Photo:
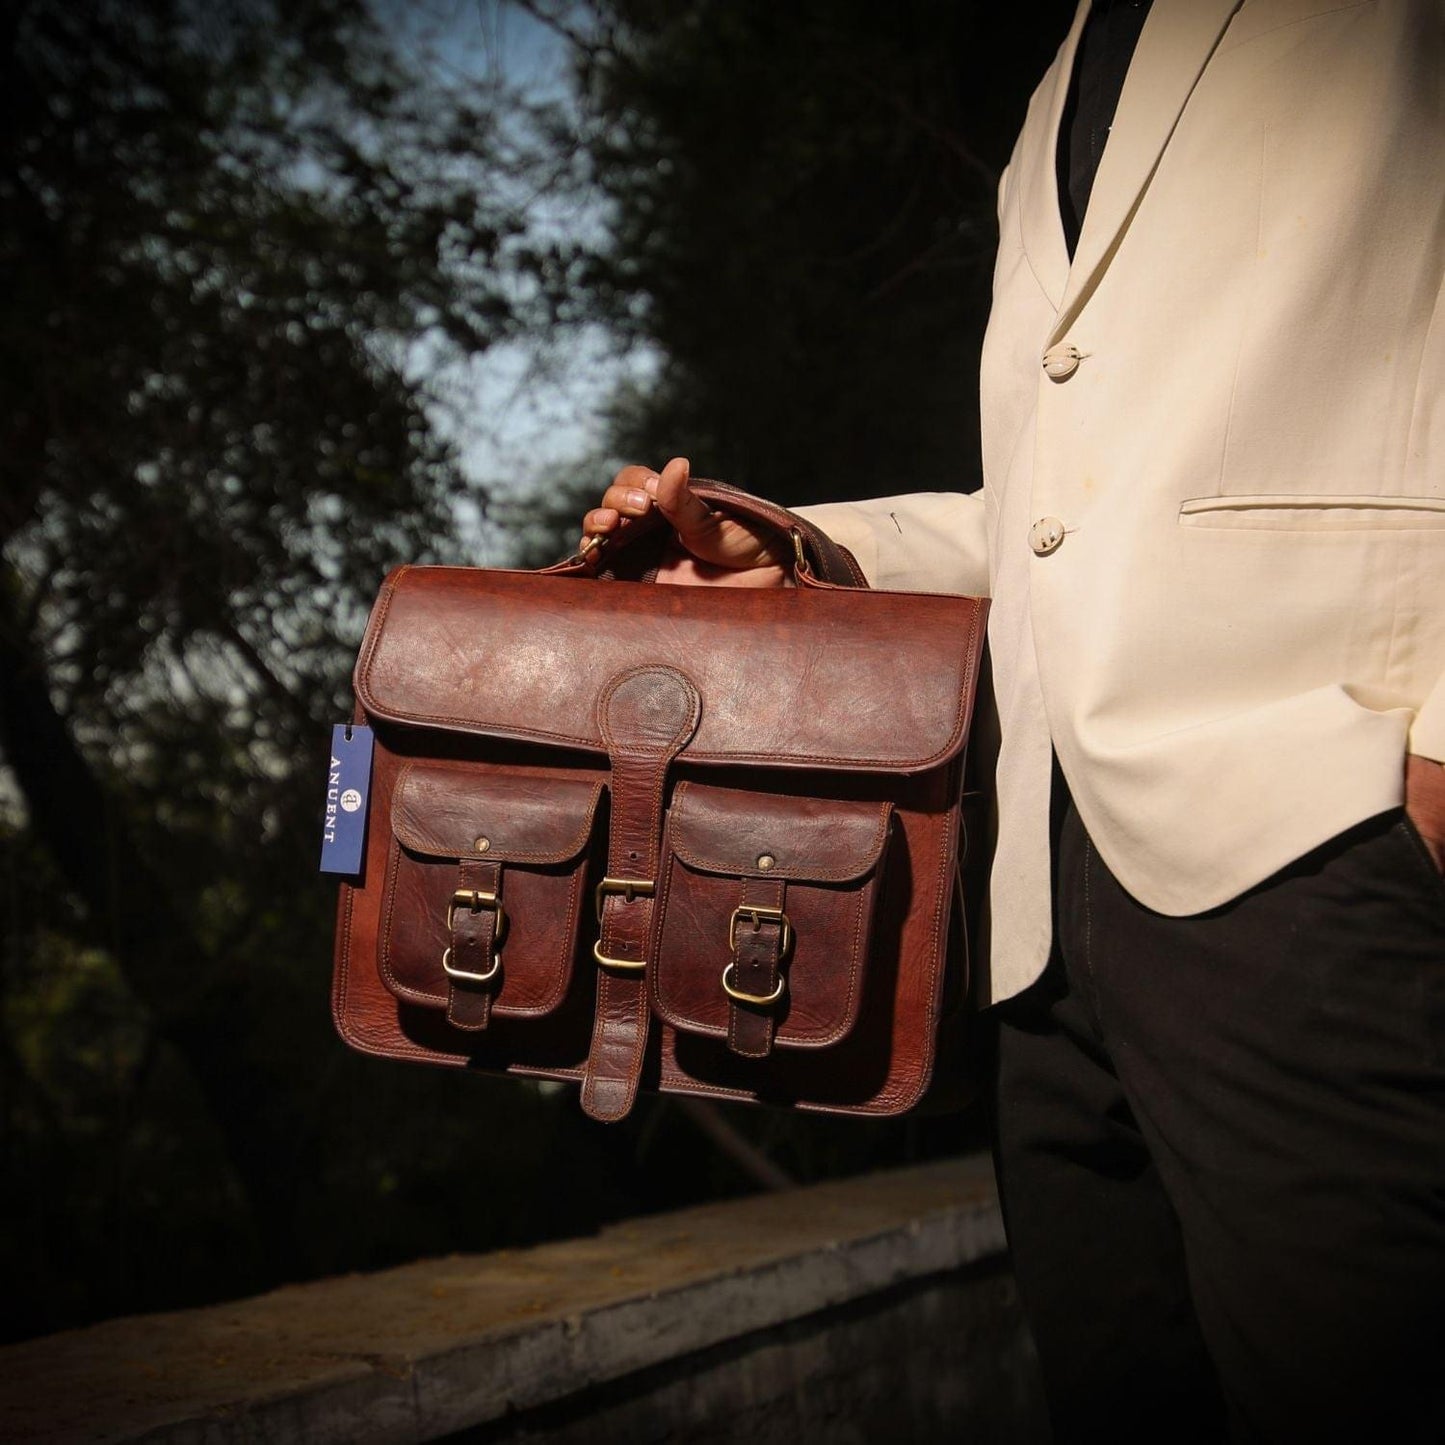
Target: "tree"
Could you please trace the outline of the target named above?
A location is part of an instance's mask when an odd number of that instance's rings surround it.
[[[163,1050],[165,1071],[183,1070],[204,1104],[201,1124],[231,1172],[208,1196],[240,1190],[243,1230],[230,1253],[257,1264],[247,1282],[304,1269],[295,1219],[316,1179],[328,1061],[337,1052],[323,1013],[330,892],[315,883],[316,816],[327,722],[348,716],[347,673],[369,597],[394,562],[446,554],[463,473],[435,423],[436,401],[416,357],[474,353],[549,319],[547,298],[576,260],[565,244],[535,242],[518,192],[565,176],[566,157],[539,176],[526,145],[528,111],[508,94],[415,83],[362,1],[20,0],[0,23],[4,132],[0,140],[0,258],[12,287],[0,321],[0,378],[8,436],[0,454],[0,741],[8,771],[7,1141],[13,1161],[53,1156],[44,1068],[71,1069],[64,1031],[78,1044],[99,1012],[122,1015],[134,1046],[120,1049],[132,1092]]]
[[[436,360],[603,328],[661,358],[657,384],[618,395],[608,451],[645,459],[687,447],[705,468],[785,501],[971,482],[975,364],[992,244],[993,186],[1029,87],[1063,24],[970,3],[734,0],[514,0],[567,35],[577,54],[577,103],[543,112],[498,82],[409,70],[367,0],[19,0],[0,15],[0,258],[12,288],[0,329],[0,888],[0,1115],[11,1329],[51,1328],[103,1313],[192,1302],[279,1279],[578,1230],[609,1216],[740,1187],[740,1175],[661,1105],[604,1134],[585,1125],[568,1095],[365,1062],[340,1048],[325,1018],[331,890],[315,878],[316,817],[327,725],[349,711],[347,673],[368,601],[394,561],[455,557],[455,499],[493,500],[467,484],[444,427]],[[899,1158],[927,1128],[811,1123],[758,1113],[742,1127],[802,1178]],[[542,556],[566,545],[606,474],[602,458],[579,494],[508,517]],[[608,225],[569,233],[555,199],[600,192]]]
[[[988,4],[933,0],[881,6],[869,0],[807,0],[783,7],[764,0],[602,0],[589,26],[540,0],[534,8],[574,36],[596,178],[614,204],[615,226],[597,303],[622,331],[656,346],[663,357],[658,387],[618,399],[614,441],[621,454],[656,460],[686,449],[708,472],[783,501],[812,501],[908,490],[969,490],[978,484],[977,370],[994,251],[997,184],[1031,87],[1066,29],[1073,5],[1056,2],[1018,14]]]

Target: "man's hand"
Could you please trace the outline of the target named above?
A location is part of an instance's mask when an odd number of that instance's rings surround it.
[[[1405,809],[1432,856],[1438,870],[1445,875],[1445,766],[1438,761],[1411,754],[1406,758],[1405,788]]]
[[[659,474],[643,466],[628,466],[618,473],[602,498],[602,506],[585,514],[583,548],[589,538],[610,538],[655,507],[674,528],[674,539],[658,572],[657,581],[679,584],[736,586],[762,588],[787,585],[786,556],[777,538],[713,510],[691,492],[689,461],[681,457],[671,459]]]

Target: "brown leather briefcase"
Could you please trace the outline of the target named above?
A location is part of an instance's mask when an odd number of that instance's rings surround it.
[[[864,1115],[902,1113],[955,1064],[967,982],[959,876],[963,765],[988,604],[976,598],[869,591],[853,559],[800,517],[718,483],[693,484],[705,501],[792,535],[795,588],[767,590],[669,586],[620,579],[642,546],[622,548],[600,578],[578,557],[539,572],[403,566],[388,577],[373,611],[355,673],[357,719],[375,730],[370,806],[362,871],[340,889],[333,998],[336,1025],[347,1043],[372,1054],[580,1083],[583,1109],[599,1120],[625,1117],[639,1087]]]

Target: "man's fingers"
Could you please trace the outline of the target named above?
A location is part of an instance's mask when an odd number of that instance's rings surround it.
[[[638,464],[632,464],[622,468],[613,478],[612,488],[633,488],[643,491],[647,483],[656,478],[657,473],[653,468]]]
[[[596,559],[602,541],[627,530],[655,508],[671,526],[689,562],[668,567],[670,581],[717,582],[727,577],[729,585],[780,585],[777,577],[785,558],[775,554],[776,548],[765,532],[710,508],[691,491],[690,464],[686,457],[674,457],[659,473],[638,464],[620,469],[602,497],[600,506],[584,515],[582,553]]]
[[[687,458],[677,457],[669,461],[655,480],[643,483],[686,546],[716,529],[718,516],[692,493],[690,486],[690,464]]]
[[[615,531],[621,520],[618,511],[609,507],[604,507],[588,511],[583,520],[583,534],[606,534]]]
[[[653,507],[653,499],[642,486],[614,482],[604,493],[601,505],[603,509],[611,509],[624,516],[643,516]]]

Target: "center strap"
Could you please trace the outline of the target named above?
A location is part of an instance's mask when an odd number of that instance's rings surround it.
[[[603,692],[598,704],[598,721],[611,761],[608,875],[597,888],[600,935],[594,952],[599,972],[594,1030],[581,1093],[582,1109],[600,1121],[618,1121],[632,1109],[640,1079],[650,1020],[646,981],[667,774],[670,763],[694,735],[702,707],[697,688],[677,669],[648,665],[618,674]]]

